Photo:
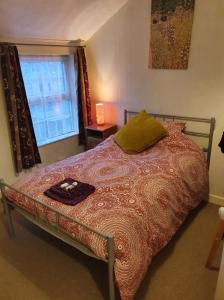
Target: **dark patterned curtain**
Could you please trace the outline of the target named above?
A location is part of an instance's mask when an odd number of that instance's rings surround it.
[[[89,90],[89,85],[88,76],[87,65],[84,48],[82,47],[78,47],[77,52],[77,58],[78,80],[78,107],[79,129],[79,144],[84,144],[85,142],[85,132],[84,128],[85,126],[92,125],[91,104],[91,98]]]
[[[18,53],[16,46],[5,45],[0,46],[2,55],[1,56],[1,65],[3,81],[3,86],[4,90],[10,128],[15,168],[18,173],[24,169],[28,169],[41,162],[34,131],[30,112],[21,71]]]

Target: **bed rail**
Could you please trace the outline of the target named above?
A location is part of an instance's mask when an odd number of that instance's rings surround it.
[[[5,218],[8,232],[10,237],[14,237],[14,231],[11,212],[13,208],[14,209],[24,216],[27,219],[36,225],[49,233],[54,236],[85,254],[89,256],[105,262],[108,264],[109,297],[110,300],[115,300],[115,293],[114,270],[114,264],[115,260],[114,255],[114,238],[111,234],[99,231],[83,223],[79,220],[68,216],[54,208],[32,197],[27,194],[22,192],[11,186],[6,183],[1,179],[0,182],[1,199],[3,204]],[[91,249],[80,242],[76,240],[60,227],[60,218],[63,218],[67,220],[72,223],[74,223],[95,234],[106,240],[107,244],[107,253],[105,258],[100,257],[95,254]],[[32,214],[14,202],[9,201],[6,197],[5,194],[6,189],[13,191],[25,197],[33,202],[35,206],[36,213]],[[38,214],[38,206],[45,208],[45,212],[49,211],[54,213],[56,217],[56,224],[49,223],[47,218],[43,219]]]
[[[168,120],[174,121],[176,120],[181,121],[186,121],[200,123],[205,123],[209,124],[209,132],[207,133],[202,132],[192,131],[185,130],[184,133],[187,135],[199,137],[206,138],[208,139],[208,143],[207,147],[203,147],[202,150],[207,153],[207,160],[208,168],[210,165],[212,147],[213,135],[215,127],[215,118],[204,118],[192,117],[173,115],[157,114],[153,113],[149,113],[150,115],[157,119]],[[128,115],[138,114],[137,113],[139,112],[130,111],[125,109],[124,112],[124,124],[126,124],[128,120]]]

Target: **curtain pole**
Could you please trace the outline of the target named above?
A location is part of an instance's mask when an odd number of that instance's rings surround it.
[[[6,45],[15,46],[19,45],[28,46],[44,46],[59,47],[73,47],[73,48],[77,47],[75,48],[80,47],[84,47],[84,48],[87,46],[83,45],[84,46],[78,45],[65,45],[49,44],[43,44],[39,43],[41,44],[36,43],[38,44],[34,43],[33,44],[31,43],[14,43],[0,42],[0,45]]]

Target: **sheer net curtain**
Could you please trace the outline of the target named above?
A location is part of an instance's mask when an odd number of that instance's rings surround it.
[[[20,55],[20,60],[22,72],[31,113],[38,145],[42,145],[46,141],[61,135],[70,133],[75,131],[73,119],[74,110],[71,99],[71,95],[69,86],[68,70],[68,56],[24,56]]]

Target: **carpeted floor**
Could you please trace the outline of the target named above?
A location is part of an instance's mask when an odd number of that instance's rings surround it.
[[[13,239],[9,239],[4,228],[1,213],[0,220],[0,300],[45,300],[49,299],[60,300],[100,300],[107,299],[107,271],[106,264],[89,258],[47,234],[13,212],[16,235]],[[192,213],[171,242],[155,257],[137,294],[135,300],[213,300],[218,274],[218,268],[221,257],[221,246],[214,262],[214,270],[207,270],[204,266],[211,243],[214,237],[218,220],[218,207],[212,204],[202,205]]]

